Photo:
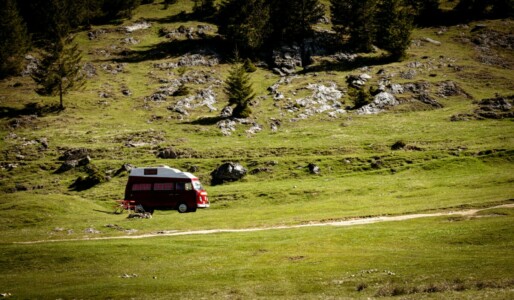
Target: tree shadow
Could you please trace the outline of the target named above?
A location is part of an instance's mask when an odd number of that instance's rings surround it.
[[[219,122],[220,121],[227,119],[231,118],[230,117],[214,116],[212,117],[202,117],[198,119],[188,122],[188,124],[197,125],[205,125],[203,126],[213,125]]]
[[[110,211],[95,209],[93,209],[93,211],[102,213],[111,215],[116,214],[114,211]]]
[[[147,18],[146,20],[151,22],[160,23],[158,24],[175,23],[193,21],[198,19],[197,15],[196,15],[192,13],[187,13],[184,11],[174,15],[163,18]]]
[[[227,53],[227,46],[224,40],[218,36],[211,37],[206,37],[201,39],[179,40],[166,41],[155,45],[149,46],[142,50],[129,50],[123,52],[123,57],[117,58],[113,61],[120,62],[134,63],[152,60],[157,60],[172,57],[176,57],[188,54],[200,54],[204,55],[210,53],[214,54]],[[220,58],[224,61],[227,59],[222,57]]]
[[[31,102],[33,103],[28,103],[21,109],[17,108],[7,107],[0,107],[0,118],[14,118],[18,117],[31,115],[44,116],[48,114],[57,113],[61,112],[63,109],[58,104],[40,106],[38,103]]]
[[[382,56],[368,57],[364,57],[360,56],[351,61],[344,62],[334,61],[323,61],[317,65],[313,65],[309,66],[298,72],[298,74],[306,74],[315,72],[328,71],[349,71],[363,67],[368,66],[375,66],[386,65],[398,61],[398,59],[392,56],[388,55],[380,55]]]

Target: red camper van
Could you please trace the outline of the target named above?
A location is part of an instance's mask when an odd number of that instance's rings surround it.
[[[210,206],[206,191],[204,190],[197,177],[190,173],[182,171],[166,166],[160,167],[133,168],[130,173],[125,192],[125,200],[135,201],[135,205],[141,205],[145,211],[152,213],[155,209],[164,210],[177,210],[181,213],[190,212],[194,212],[198,208],[206,208]]]

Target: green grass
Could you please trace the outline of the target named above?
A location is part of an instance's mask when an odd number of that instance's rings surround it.
[[[184,23],[172,20],[179,12],[192,10],[192,1],[181,1],[164,11],[161,3],[141,6],[126,26],[143,18],[153,23],[151,28],[129,34],[117,30],[118,24],[93,27],[112,31],[90,41],[86,32],[78,32],[77,39],[86,61],[94,64],[97,75],[88,81],[84,90],[71,92],[64,99],[66,110],[57,112],[51,110],[57,98],[36,96],[31,78],[15,77],[0,81],[0,233],[0,266],[5,270],[0,276],[0,293],[12,293],[14,298],[125,298],[290,299],[394,297],[447,299],[512,299],[512,209],[504,208],[481,211],[477,216],[456,216],[385,223],[347,228],[329,227],[126,240],[87,241],[83,239],[154,233],[159,231],[272,227],[365,217],[483,208],[512,202],[514,191],[513,157],[514,127],[511,119],[450,122],[452,115],[474,112],[477,100],[512,93],[514,78],[511,70],[479,63],[474,45],[461,40],[473,38],[470,30],[460,26],[448,27],[442,36],[436,33],[441,28],[423,28],[413,31],[414,41],[429,37],[443,42],[441,46],[425,43],[411,46],[405,61],[382,65],[370,65],[368,70],[344,70],[334,65],[325,70],[298,75],[289,85],[281,85],[278,90],[293,100],[309,95],[308,83],[335,84],[345,93],[345,76],[366,72],[373,76],[369,85],[378,84],[377,72],[384,68],[394,83],[427,81],[431,95],[445,107],[437,110],[411,100],[411,95],[401,95],[404,103],[388,112],[362,117],[351,112],[332,118],[322,114],[294,122],[297,113],[285,112],[286,100],[275,101],[266,89],[281,79],[262,67],[251,75],[257,97],[252,118],[265,129],[256,135],[247,135],[248,125],[240,125],[231,136],[223,136],[215,124],[206,124],[205,118],[216,117],[227,102],[220,83],[188,84],[192,94],[211,85],[217,97],[216,112],[202,106],[182,118],[166,108],[183,97],[169,97],[164,103],[144,100],[165,84],[159,81],[179,79],[179,71],[153,68],[154,63],[173,62],[190,50],[157,34],[160,28],[173,29],[183,24],[193,27],[206,23],[193,20]],[[138,220],[112,214],[114,201],[123,197],[127,175],[112,176],[125,162],[144,167],[164,164],[185,170],[193,164],[200,169],[196,172],[210,194],[211,208],[188,214],[157,210],[152,219]],[[73,191],[69,186],[86,171],[80,168],[56,175],[64,149],[87,147],[96,169],[112,175],[111,180],[84,191]],[[211,187],[209,174],[224,161],[238,161],[250,171],[261,166],[271,171],[246,176],[242,181]],[[185,74],[205,74],[224,81],[231,65],[223,62],[213,67],[186,67]],[[451,80],[471,96],[436,97],[439,82]],[[193,157],[170,160],[157,159],[156,150],[171,146],[193,152]],[[487,28],[503,32],[512,31],[512,20],[487,20]],[[425,64],[410,81],[399,76],[413,61]],[[102,64],[113,64],[124,61],[124,72],[112,74],[102,70]],[[321,167],[321,175],[308,174],[307,164],[314,163]],[[136,45],[120,45],[121,40],[129,35],[141,41]],[[16,242],[77,239],[78,241],[26,244]],[[126,59],[121,51],[143,55],[141,61]],[[41,152],[38,138],[47,137],[50,149]],[[393,151],[390,146],[401,140],[410,148]],[[277,133],[270,130],[271,119],[282,121]],[[142,147],[126,147],[127,141],[146,142]],[[133,96],[123,96],[120,89],[129,87]],[[99,98],[100,90],[113,95],[109,98]],[[14,119],[21,119],[21,126],[12,128]],[[137,277],[124,279],[119,276],[136,273]],[[353,103],[344,93],[345,106]],[[29,190],[12,192],[21,185]],[[107,50],[110,56],[102,55],[99,50]],[[498,50],[500,54],[512,54],[506,50]]]
[[[135,297],[144,299],[167,298],[199,298],[217,299],[226,297],[259,298],[284,298],[340,297],[361,298],[373,296],[390,285],[422,288],[429,285],[444,286],[456,281],[463,283],[463,291],[445,291],[445,295],[457,298],[466,296],[481,297],[491,289],[483,289],[494,282],[498,287],[507,288],[512,286],[513,272],[507,266],[513,263],[511,255],[513,240],[511,215],[450,222],[446,217],[343,228],[334,227],[268,231],[264,232],[181,237],[166,237],[137,240],[48,243],[29,245],[2,245],[0,262],[10,273],[0,275],[0,289],[11,293],[18,298],[97,298],[122,298]],[[366,285],[363,291],[357,292],[357,286]],[[132,278],[122,278],[125,274],[136,275]],[[37,282],[37,288],[33,287],[29,282]],[[505,295],[513,295],[506,290]]]

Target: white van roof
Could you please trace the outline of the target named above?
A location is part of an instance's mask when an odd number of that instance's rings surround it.
[[[169,178],[176,178],[193,179],[198,178],[192,174],[188,172],[183,172],[177,169],[166,166],[160,166],[158,167],[151,167],[133,168],[130,173],[130,176],[143,177]]]

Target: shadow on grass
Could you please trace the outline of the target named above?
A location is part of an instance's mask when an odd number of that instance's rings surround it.
[[[0,107],[0,118],[14,118],[22,116],[35,115],[40,116],[44,116],[48,114],[61,112],[63,110],[58,104],[52,105],[47,105],[41,106],[37,103],[29,103],[25,105],[25,107],[20,109],[16,108],[8,107]]]
[[[177,40],[162,42],[142,50],[129,50],[123,52],[123,57],[116,58],[114,61],[119,62],[135,63],[144,61],[164,59],[165,58],[181,56],[187,54],[202,54],[204,55],[210,53],[230,53],[224,40],[218,36],[213,36],[211,37],[206,37],[201,39],[183,40]]]
[[[145,19],[148,21],[162,24],[173,23],[179,23],[191,21],[198,20],[198,16],[192,13],[187,13],[184,11],[174,15],[163,18],[151,18]]]
[[[375,66],[386,65],[398,61],[398,59],[392,56],[386,55],[380,55],[382,56],[368,57],[364,57],[360,56],[352,61],[346,62],[334,62],[324,61],[317,65],[310,66],[299,72],[299,74],[305,74],[314,72],[327,71],[349,71],[363,67],[368,66]]]
[[[219,122],[220,121],[227,119],[229,119],[229,117],[214,116],[215,117],[203,117],[190,122],[188,122],[188,124],[197,125],[203,125],[207,126],[209,125],[213,125]]]
[[[113,211],[109,211],[103,210],[93,209],[93,211],[102,213],[111,215],[116,214],[114,211],[113,209]]]

